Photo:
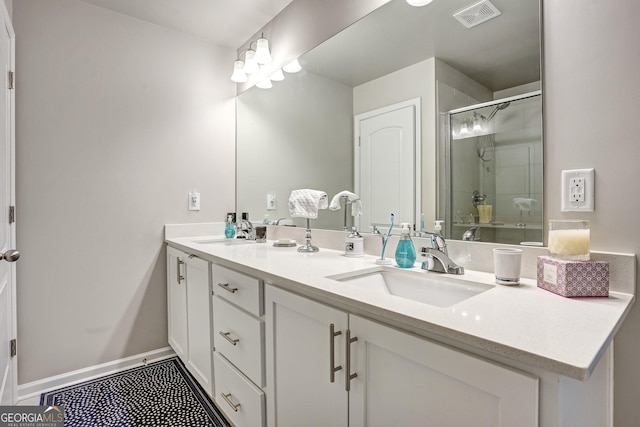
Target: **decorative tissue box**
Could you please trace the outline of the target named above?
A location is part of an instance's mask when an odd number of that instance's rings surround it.
[[[565,297],[608,297],[609,293],[609,263],[602,261],[571,261],[552,258],[548,256],[539,256],[537,259],[537,286],[549,291]]]

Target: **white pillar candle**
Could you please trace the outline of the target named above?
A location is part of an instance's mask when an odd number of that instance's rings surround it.
[[[569,257],[574,256],[586,255],[588,260],[588,258],[590,247],[590,229],[565,229],[563,230],[549,230],[548,241],[548,249],[552,255],[567,256]]]

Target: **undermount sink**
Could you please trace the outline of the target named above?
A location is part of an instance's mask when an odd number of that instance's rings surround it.
[[[193,243],[209,245],[210,244],[225,244],[232,245],[239,244],[256,243],[256,240],[238,239],[236,238],[230,239],[222,237],[218,238],[217,236],[213,238],[207,238],[192,240]]]
[[[491,289],[493,285],[466,281],[435,273],[426,272],[407,271],[392,267],[377,266],[369,269],[330,276],[328,278],[353,285],[371,291],[395,296],[439,307],[448,307]]]

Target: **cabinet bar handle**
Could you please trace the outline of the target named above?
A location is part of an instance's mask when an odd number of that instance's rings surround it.
[[[330,325],[330,332],[329,336],[330,342],[330,383],[335,383],[335,372],[336,372],[342,369],[342,366],[335,366],[335,337],[340,335],[343,333],[340,331],[335,332],[335,326],[332,322]]]
[[[351,338],[351,332],[348,328],[346,331],[346,368],[345,385],[345,389],[348,393],[350,390],[350,386],[351,380],[357,377],[357,373],[351,374],[351,344],[359,339],[356,337]]]
[[[242,405],[239,403],[235,404],[230,400],[231,393],[226,394],[222,393],[221,394],[222,398],[230,405],[234,412],[237,412],[239,407]]]
[[[234,293],[238,291],[238,288],[231,288],[229,284],[227,283],[218,283],[218,286],[228,291],[229,292]]]
[[[233,339],[229,337],[230,333],[231,332],[224,332],[220,331],[219,334],[225,338],[225,339],[233,345],[236,346],[239,341],[239,339]]]
[[[176,280],[177,278],[177,283],[180,284],[183,279],[184,281],[184,275],[183,277],[180,273],[180,267],[185,263],[178,257],[176,258],[177,262],[177,266],[176,271],[177,271],[177,275]]]

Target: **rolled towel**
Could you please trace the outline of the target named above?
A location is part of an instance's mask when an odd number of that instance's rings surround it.
[[[330,210],[337,210],[341,209],[340,201],[342,197],[347,197],[347,203],[351,203],[352,207],[351,212],[354,217],[362,214],[362,204],[359,196],[351,192],[345,190],[340,192],[333,197],[329,207]]]
[[[292,190],[289,200],[289,211],[291,217],[299,217],[312,219],[316,219],[318,216],[318,210],[328,208],[328,197],[326,193],[320,190],[306,189]]]

